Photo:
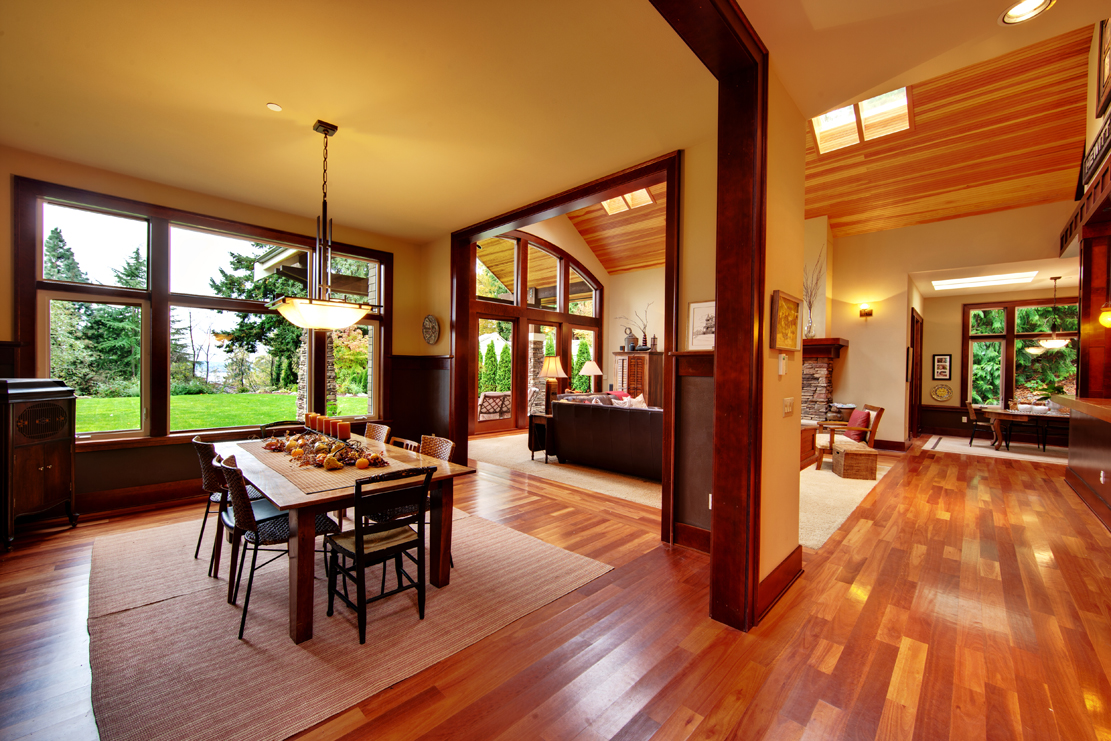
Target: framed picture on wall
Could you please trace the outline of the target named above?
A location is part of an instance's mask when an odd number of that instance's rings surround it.
[[[690,350],[712,350],[715,346],[716,322],[715,301],[695,302],[689,304],[689,339],[688,346]]]
[[[1111,101],[1111,19],[1100,21],[1100,27],[1097,70],[1097,99],[1096,116],[1101,117],[1105,114]]]
[[[933,371],[932,380],[951,380],[951,366],[952,354],[936,354],[932,356],[933,360]]]
[[[801,300],[782,291],[776,290],[772,292],[770,319],[770,345],[772,349],[787,350],[801,350],[801,322],[802,318],[801,307]]]

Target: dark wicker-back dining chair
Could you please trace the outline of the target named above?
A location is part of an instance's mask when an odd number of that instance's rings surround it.
[[[424,455],[440,459],[446,461],[450,461],[455,448],[455,443],[449,439],[437,437],[433,435],[422,435],[419,452]]]
[[[967,400],[965,403],[968,414],[968,418],[972,428],[970,438],[969,446],[971,447],[975,438],[976,430],[986,428],[990,433],[994,443],[995,435],[994,428],[991,422],[979,417],[976,409],[971,401]]]
[[[246,619],[255,571],[288,553],[288,543],[290,536],[288,513],[279,510],[267,500],[253,503],[247,497],[247,484],[236,464],[234,456],[230,456],[219,463],[227,484],[230,506],[223,514],[225,526],[233,533],[232,546],[232,561],[234,573],[229,577],[229,591],[228,602],[234,605],[237,599],[248,546],[253,546],[252,562],[246,591],[238,638],[243,639]],[[338,533],[340,529],[337,523],[325,514],[316,515],[315,524],[317,533],[327,535]],[[257,562],[259,550],[273,552],[277,554],[260,566]],[[234,568],[237,551],[239,556],[238,570]],[[276,545],[282,546],[278,548],[262,548]],[[240,552],[240,539],[244,542]],[[325,559],[327,559],[327,548],[325,544]]]
[[[418,442],[394,436],[390,440],[388,444],[392,446],[399,447],[412,452],[419,452],[420,446]]]
[[[425,604],[425,518],[431,478],[437,467],[424,467],[399,470],[361,479],[356,482],[354,510],[354,530],[326,538],[326,545],[331,547],[327,616],[334,615],[334,600],[337,596],[357,613],[360,644],[366,641],[366,606],[370,603],[409,589],[416,589],[419,619],[423,620]],[[366,598],[366,568],[382,563],[382,584],[379,595]],[[364,493],[364,488],[379,483],[410,480],[411,485],[401,489]],[[385,592],[386,564],[394,560],[397,583],[397,588]],[[415,564],[417,573],[415,579],[404,570],[402,561],[403,557]],[[356,594],[353,601],[348,592],[348,582],[355,582]],[[337,581],[342,575],[343,591],[337,589]]]
[[[385,443],[389,440],[391,428],[388,426],[368,422],[365,429],[364,437],[380,442]]]
[[[199,550],[209,515],[212,511],[213,504],[217,505],[217,514],[226,508],[226,484],[222,473],[215,463],[219,462],[214,443],[206,435],[196,435],[192,441],[200,462],[202,489],[209,495],[206,501],[206,509],[195,551],[195,558],[199,558]],[[221,549],[223,529],[222,520],[218,518],[216,535],[212,553],[210,557],[209,574],[214,577],[218,577],[219,560]],[[265,496],[254,487],[248,484],[247,492],[249,500],[261,500]]]

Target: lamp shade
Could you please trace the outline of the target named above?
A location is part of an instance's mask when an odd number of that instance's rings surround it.
[[[594,360],[588,360],[584,364],[579,373],[582,376],[598,376],[603,374],[602,370]]]
[[[568,378],[567,374],[563,370],[559,356],[546,356],[541,370],[537,377],[544,378]]]
[[[294,297],[283,297],[269,304],[267,308],[274,308],[285,318],[296,326],[311,329],[336,329],[348,327],[366,315],[369,310],[373,310],[373,306],[328,300]]]
[[[1038,339],[1038,343],[1044,348],[1053,350],[1062,348],[1069,344],[1069,340],[1064,338],[1059,338],[1054,334],[1049,338]]]

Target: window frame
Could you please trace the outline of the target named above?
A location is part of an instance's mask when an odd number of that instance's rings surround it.
[[[1003,343],[1001,378],[1000,404],[1005,407],[1008,401],[1014,398],[1015,384],[1015,355],[1018,340],[1035,339],[1045,336],[1044,332],[1016,332],[1017,309],[1025,307],[1052,306],[1054,302],[1053,298],[1033,299],[962,304],[962,352],[961,397],[959,401],[962,406],[970,397],[970,377],[972,370],[972,342],[985,341],[998,341]],[[1004,333],[970,335],[971,312],[991,309],[1004,309]],[[1079,304],[1079,296],[1058,296],[1056,302],[1059,306]],[[1065,338],[1079,338],[1078,331],[1058,331],[1057,336]]]
[[[260,301],[170,293],[170,232],[172,225],[201,230],[236,238],[314,251],[314,237],[18,176],[13,177],[14,262],[14,339],[19,345],[16,354],[16,374],[20,377],[40,377],[41,358],[48,356],[42,340],[48,328],[41,314],[39,294],[63,294],[67,300],[98,302],[143,303],[145,337],[149,337],[149,350],[143,354],[144,432],[92,433],[93,441],[133,440],[137,445],[170,443],[193,436],[198,430],[170,432],[170,319],[172,306],[268,314],[277,314]],[[147,290],[43,280],[42,256],[43,232],[41,203],[52,202],[69,207],[145,220],[149,225]],[[370,319],[379,325],[376,419],[389,418],[390,359],[392,354],[393,253],[335,242],[334,253],[376,261],[379,266],[379,301],[382,310]],[[326,392],[324,385],[324,330],[310,333],[308,395],[308,410],[324,412]],[[229,428],[211,428],[225,432],[258,429],[249,425]]]

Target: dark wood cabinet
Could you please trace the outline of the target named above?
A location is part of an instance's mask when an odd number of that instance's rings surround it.
[[[614,389],[628,393],[635,397],[643,394],[647,406],[662,407],[663,397],[663,353],[659,352],[641,351],[643,352],[614,352]]]
[[[72,526],[77,520],[74,498],[75,407],[76,399],[72,390],[59,381],[46,379],[0,379],[0,439],[4,452],[3,461],[4,547],[14,539],[16,518],[63,506]]]
[[[544,451],[547,464],[548,452],[553,447],[551,443],[551,430],[550,423],[553,415],[547,414],[529,414],[528,447],[531,453],[530,458],[535,460],[535,452]]]

